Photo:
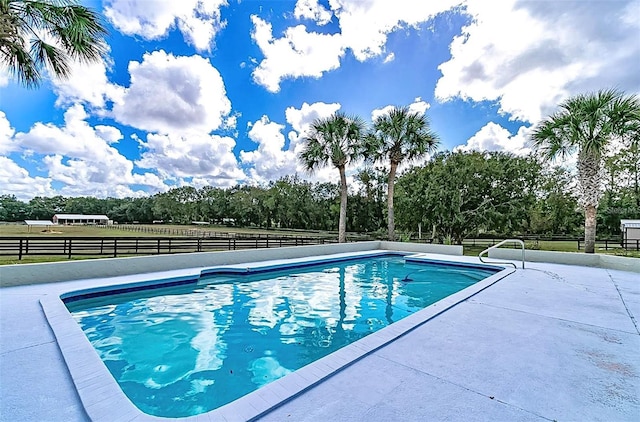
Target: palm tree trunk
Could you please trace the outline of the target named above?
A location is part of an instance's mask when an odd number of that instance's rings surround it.
[[[394,212],[394,191],[395,177],[398,163],[392,161],[390,167],[389,177],[388,182],[388,237],[389,241],[395,241],[395,235]]]
[[[594,253],[595,249],[596,225],[596,207],[592,205],[588,205],[585,209],[585,253]]]
[[[340,203],[339,224],[339,232],[338,243],[346,243],[346,222],[347,200],[347,184],[345,170],[345,166],[338,167],[340,173],[341,191]]]
[[[583,150],[578,153],[577,165],[580,191],[580,196],[579,201],[585,210],[585,253],[594,253],[595,249],[596,225],[596,219],[597,207],[602,194],[600,185],[601,181],[601,160],[598,156],[590,155]]]

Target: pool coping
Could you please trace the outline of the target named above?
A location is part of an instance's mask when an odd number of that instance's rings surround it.
[[[135,406],[124,393],[62,301],[64,294],[42,298],[40,302],[48,322],[53,331],[84,408],[91,419],[98,422],[119,420],[126,421],[229,421],[254,420],[294,398],[326,379],[417,328],[451,308],[477,294],[517,270],[496,264],[479,264],[477,259],[459,256],[452,257],[427,253],[416,254],[408,253],[407,257],[414,259],[434,260],[445,264],[465,264],[477,267],[504,268],[498,272],[425,308],[305,366],[232,402],[200,415],[178,418],[159,417],[144,413]],[[292,264],[317,263],[318,257],[299,258],[220,266],[227,268],[264,268]],[[347,257],[373,256],[401,252],[396,250],[378,250],[325,255],[320,260],[343,259]],[[130,279],[129,275],[112,279],[101,279],[102,284],[82,291],[104,291],[123,284],[145,284],[143,282],[114,284],[120,279]],[[192,278],[197,277],[209,268],[193,269],[168,279]]]

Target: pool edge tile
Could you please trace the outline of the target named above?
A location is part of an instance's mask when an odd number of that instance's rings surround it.
[[[182,418],[168,418],[149,415],[141,411],[128,399],[74,319],[69,313],[60,296],[43,297],[40,301],[48,322],[52,329],[84,407],[91,419],[97,422],[114,420],[114,407],[118,420],[137,421],[183,421],[193,422],[216,421],[230,422],[256,419],[304,392],[331,376],[409,332],[445,311],[468,299],[513,272],[502,270],[417,312],[413,313],[338,350],[250,393],[230,403],[203,414]],[[362,255],[383,255],[385,250],[374,250],[358,253]],[[108,290],[108,286],[97,286],[94,291]],[[79,359],[83,364],[77,365],[68,361]],[[87,361],[88,349],[94,354]],[[99,379],[106,385],[100,385]],[[401,251],[390,251],[397,254]]]

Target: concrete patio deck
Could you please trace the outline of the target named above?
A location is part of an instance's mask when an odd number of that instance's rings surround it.
[[[262,417],[260,421],[418,421],[431,420],[492,421],[640,421],[640,274],[606,269],[531,262],[526,270],[520,270],[386,346],[359,361]],[[0,421],[88,421],[57,345],[38,301],[44,295],[77,288],[79,281],[0,288]]]

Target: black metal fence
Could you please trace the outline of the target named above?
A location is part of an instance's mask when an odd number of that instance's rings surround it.
[[[597,239],[595,245],[597,249],[612,250],[617,249],[640,250],[640,240],[630,240],[622,241],[620,238],[614,239]],[[522,240],[527,244],[527,248],[537,247],[540,241],[561,242],[573,242],[577,244],[577,250],[582,250],[584,247],[584,238],[564,237],[554,236],[553,238],[549,238],[538,236],[523,236],[514,238]],[[493,246],[506,238],[485,238],[463,239],[463,246],[477,247],[481,247],[485,248]],[[520,247],[516,245],[511,245],[513,247]],[[505,247],[509,247],[510,245],[505,245]]]
[[[336,238],[304,236],[286,236],[262,234],[260,235],[245,235],[217,237],[58,237],[54,238],[40,237],[0,237],[0,256],[16,257],[20,260],[25,256],[65,256],[70,259],[77,256],[107,256],[111,257],[137,255],[169,254],[195,252],[249,249],[328,244],[337,242]],[[620,239],[602,239],[596,241],[596,248],[605,250],[614,249],[640,250],[640,240],[628,240],[623,243]],[[499,238],[490,239],[464,239],[463,246],[479,247],[486,248],[494,245],[505,239]],[[561,240],[577,242],[577,250],[584,248],[584,239],[568,238]],[[543,239],[524,237],[520,239],[528,243]],[[431,243],[430,239],[423,239],[422,242]]]
[[[263,235],[259,237],[228,237],[224,238],[184,237],[73,237],[44,238],[40,237],[0,237],[0,256],[15,256],[20,260],[25,256],[51,255],[65,256],[70,259],[76,256],[106,256],[113,257],[129,255],[144,255],[231,250],[283,247],[288,246],[319,245],[338,242],[336,239],[317,237],[287,236],[271,236]]]
[[[599,239],[601,240],[596,240],[595,245],[596,249],[603,249],[607,250],[612,249],[618,249],[622,248],[626,250],[640,250],[640,239],[634,240],[626,240],[622,241],[619,239]],[[578,250],[581,250],[584,246],[584,239],[578,239]]]

